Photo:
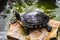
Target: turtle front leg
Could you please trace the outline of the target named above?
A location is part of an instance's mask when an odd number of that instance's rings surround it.
[[[17,22],[16,18],[15,17],[10,20],[11,24],[13,24]]]
[[[25,25],[24,30],[27,36],[28,34],[29,36],[29,32],[30,33],[28,28],[27,28]]]

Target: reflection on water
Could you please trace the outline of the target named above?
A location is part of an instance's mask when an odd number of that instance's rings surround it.
[[[60,0],[55,0],[59,3],[60,3]]]

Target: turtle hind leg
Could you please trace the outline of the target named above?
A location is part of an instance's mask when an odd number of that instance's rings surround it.
[[[52,28],[51,26],[47,25],[46,28],[48,32],[51,32]]]
[[[45,24],[42,26],[46,28],[48,32],[51,32],[52,28],[50,25]]]
[[[28,34],[30,33],[28,28],[26,27],[24,27],[24,32],[25,30],[26,35],[30,35]]]

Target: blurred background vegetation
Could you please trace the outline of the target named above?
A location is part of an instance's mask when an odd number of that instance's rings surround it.
[[[1,4],[0,5],[1,5],[0,8],[0,13],[1,11],[0,16],[0,27],[1,25],[0,31],[3,31],[7,30],[9,25],[8,25],[13,15],[13,10],[15,10],[19,12],[17,13],[23,14],[23,13],[32,11],[38,9],[48,15],[50,18],[51,19],[60,21],[60,3],[58,1],[54,0],[4,0],[0,1]],[[60,32],[58,32],[59,33],[60,35]],[[4,1],[4,2],[3,3],[3,1]],[[2,29],[3,29],[4,30],[2,30]]]
[[[1,8],[3,8],[3,9],[0,10],[3,10],[3,13],[5,13],[4,15],[0,15],[0,16],[2,16],[3,18],[6,18],[8,13],[9,14],[11,11],[16,10],[20,13],[29,12],[35,10],[35,9],[39,9],[40,11],[42,11],[45,13],[50,17],[50,19],[53,19],[58,16],[56,15],[57,13],[55,14],[54,12],[56,11],[57,8],[59,8],[59,5],[56,4],[56,0],[8,0],[7,5],[4,3],[6,6],[4,6],[5,8],[4,8],[1,6]],[[58,20],[60,20],[58,19]],[[2,5],[3,5],[3,4]],[[3,9],[4,9],[4,10]],[[57,20],[57,19],[56,20]]]

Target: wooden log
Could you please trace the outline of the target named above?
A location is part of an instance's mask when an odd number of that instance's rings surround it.
[[[17,22],[13,24],[10,24],[10,27],[7,34],[7,39],[10,40],[50,40],[52,38],[56,38],[57,36],[57,32],[60,25],[60,22],[59,21],[51,20],[50,20],[48,24],[52,26],[52,31],[50,32],[46,32],[48,31],[44,28],[42,29],[38,29],[30,31],[30,34],[29,35],[25,35],[23,28],[21,26],[21,22]]]

